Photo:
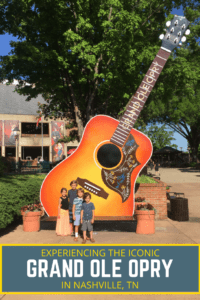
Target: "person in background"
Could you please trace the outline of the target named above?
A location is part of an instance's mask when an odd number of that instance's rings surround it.
[[[73,208],[72,208],[74,224],[75,228],[75,236],[74,241],[78,242],[78,232],[80,224],[80,216],[83,200],[84,190],[82,188],[78,188],[80,189],[77,189],[77,196],[73,201]]]
[[[152,172],[154,165],[154,163],[152,159],[151,159],[149,165]]]
[[[159,175],[160,177],[159,169],[160,163],[159,165],[158,161],[155,161],[155,175],[158,176]]]
[[[67,195],[67,190],[66,188],[62,188],[61,191],[61,196],[59,200],[58,210],[58,214],[56,228],[56,234],[59,235],[64,236],[71,235],[71,229],[69,221],[69,203]]]
[[[74,234],[73,217],[72,209],[73,207],[73,202],[74,200],[77,196],[77,182],[76,180],[72,180],[70,184],[71,188],[68,192],[69,204],[69,213],[70,223],[72,234],[72,235]]]

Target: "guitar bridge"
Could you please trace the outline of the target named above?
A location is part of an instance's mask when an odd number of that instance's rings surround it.
[[[105,190],[100,187],[101,186],[96,185],[90,181],[85,179],[82,179],[78,177],[77,180],[78,184],[83,188],[87,190],[95,195],[96,195],[105,199],[107,199],[109,195],[109,194],[104,191]]]

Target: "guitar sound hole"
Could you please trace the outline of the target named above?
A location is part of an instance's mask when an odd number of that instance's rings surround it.
[[[121,153],[118,147],[113,144],[104,144],[104,145],[100,147],[97,153],[97,157],[99,164],[106,168],[112,168],[118,165],[121,159]]]

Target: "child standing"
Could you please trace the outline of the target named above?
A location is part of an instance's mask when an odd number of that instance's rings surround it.
[[[86,242],[86,231],[88,230],[90,233],[90,240],[91,242],[95,242],[95,240],[93,238],[93,225],[92,225],[94,222],[94,212],[95,208],[93,203],[89,201],[91,200],[91,194],[89,193],[85,193],[83,197],[83,198],[85,201],[82,206],[81,213],[81,219],[83,235],[83,239],[82,243],[85,244]]]
[[[74,224],[75,228],[75,236],[74,241],[78,241],[78,231],[80,223],[80,217],[81,209],[83,201],[84,190],[82,188],[78,188],[80,189],[77,189],[77,196],[73,201],[73,208],[72,208]]]
[[[76,180],[72,180],[70,184],[71,188],[68,192],[69,202],[69,214],[70,224],[72,233],[73,235],[73,212],[72,214],[73,202],[74,200],[77,196],[77,182]]]
[[[56,234],[59,235],[64,236],[71,235],[71,230],[69,220],[69,203],[67,195],[67,190],[66,188],[62,188],[61,191],[61,195],[62,195],[59,200],[58,210],[58,214],[56,228]]]

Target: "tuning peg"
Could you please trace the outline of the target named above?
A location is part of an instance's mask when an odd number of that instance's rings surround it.
[[[161,40],[164,38],[164,34],[162,34],[159,36],[159,40],[160,38]]]
[[[167,27],[170,27],[171,23],[171,21],[167,21],[166,24]]]
[[[185,42],[186,41],[186,37],[184,35],[181,39],[182,42]]]
[[[190,30],[188,28],[185,32],[185,35],[189,35],[190,34]]]

